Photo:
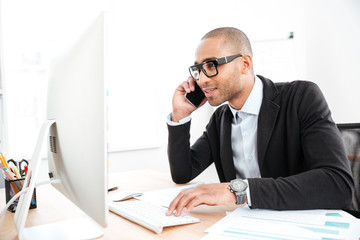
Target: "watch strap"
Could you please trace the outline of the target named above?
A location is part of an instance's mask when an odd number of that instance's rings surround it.
[[[247,195],[245,191],[241,192],[235,192],[236,198],[236,203],[237,205],[241,205],[245,203],[246,201]]]

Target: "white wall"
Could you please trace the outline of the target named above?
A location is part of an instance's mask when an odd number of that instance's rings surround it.
[[[360,18],[360,1],[356,0],[318,0],[314,1],[306,1],[305,6],[306,12],[304,20],[305,38],[304,44],[306,53],[306,58],[305,60],[307,72],[306,76],[308,80],[316,82],[322,90],[332,111],[333,115],[334,121],[343,123],[352,122],[360,122]]]

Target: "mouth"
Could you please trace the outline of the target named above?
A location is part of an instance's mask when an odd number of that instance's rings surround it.
[[[213,95],[214,95],[216,88],[205,88],[207,89],[203,89],[203,91],[205,95],[207,98],[212,96]]]

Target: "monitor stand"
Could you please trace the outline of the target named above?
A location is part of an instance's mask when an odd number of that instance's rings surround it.
[[[28,190],[23,194],[20,197],[14,217],[15,226],[18,233],[19,240],[28,239],[46,240],[51,239],[92,239],[97,238],[103,235],[103,231],[94,223],[87,218],[75,219],[36,226],[25,228],[25,224],[28,213],[31,200],[35,186],[41,162],[41,153],[44,141],[48,135],[50,128],[55,122],[55,120],[47,120],[42,124],[32,158],[29,164],[28,172],[23,186],[27,186]]]
[[[24,228],[23,231],[23,240],[44,239],[58,240],[71,239],[92,239],[97,238],[103,235],[103,231],[88,219],[86,218],[80,218],[78,219],[74,219],[63,221],[47,224],[32,227]]]

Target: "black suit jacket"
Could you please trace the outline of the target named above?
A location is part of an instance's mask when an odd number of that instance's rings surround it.
[[[288,83],[274,83],[269,79],[259,76],[263,83],[263,100],[259,114],[257,139],[258,149],[258,159],[261,178],[248,178],[250,190],[252,208],[279,209],[302,209],[331,208],[340,209],[348,206],[352,197],[354,185],[341,136],[331,117],[331,113],[323,95],[316,84],[304,81],[296,81]],[[189,182],[214,162],[221,182],[227,182],[236,178],[231,145],[231,130],[232,114],[227,104],[218,108],[212,116],[202,136],[190,147],[190,122],[179,126],[168,126],[169,133],[168,152],[171,173],[174,182],[179,183]]]

